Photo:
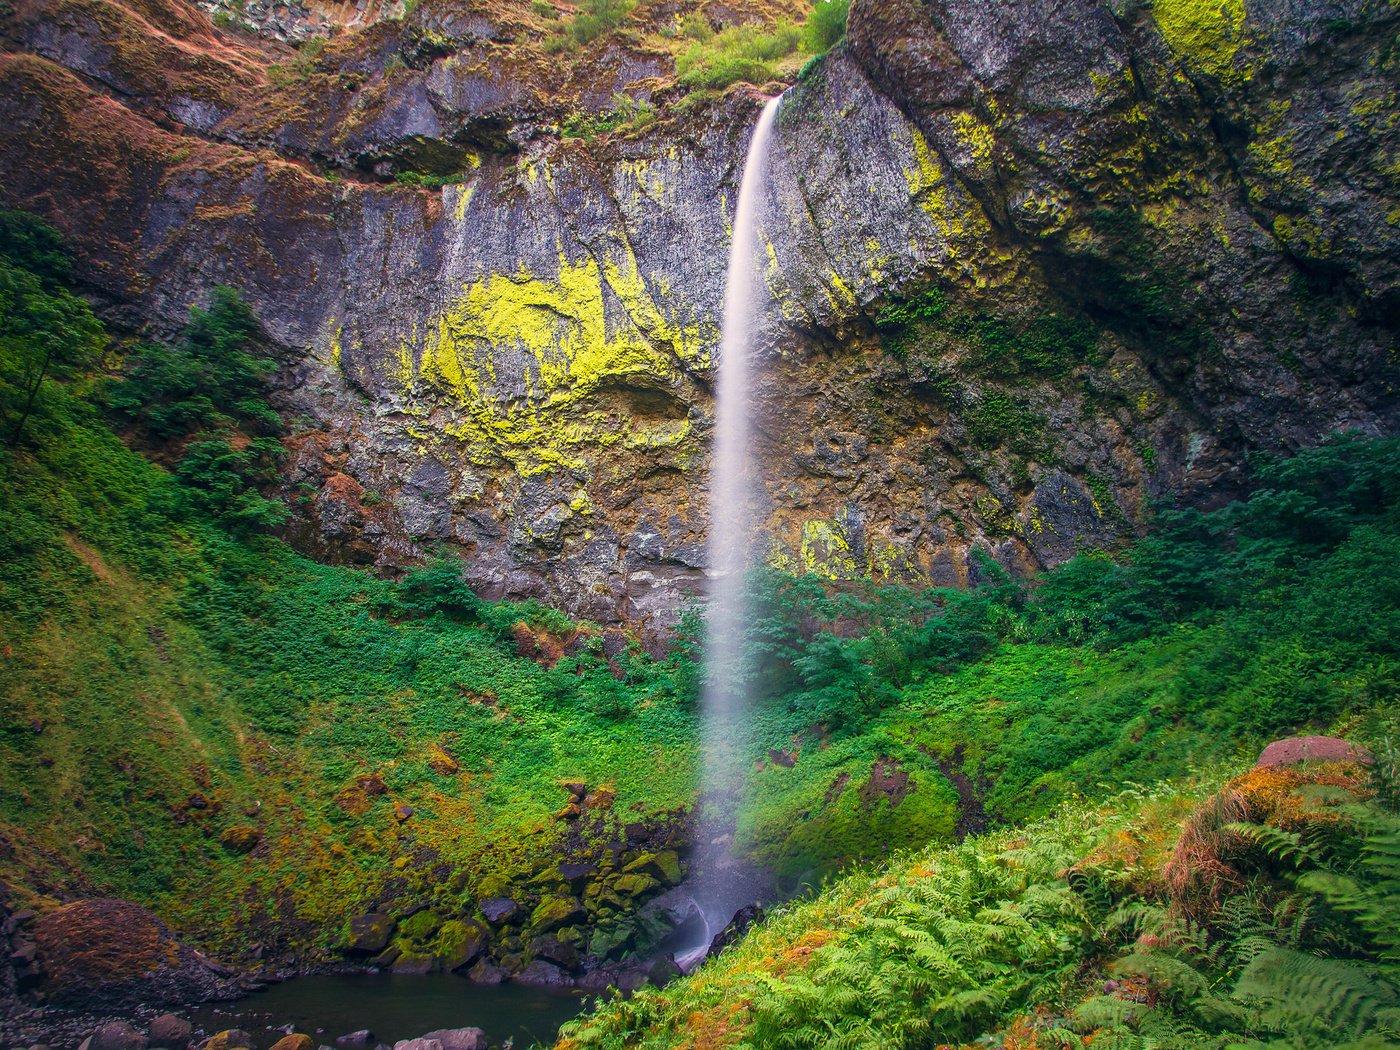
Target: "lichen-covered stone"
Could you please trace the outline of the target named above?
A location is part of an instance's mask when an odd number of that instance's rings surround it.
[[[531,929],[539,933],[547,932],[561,926],[582,920],[586,914],[584,908],[576,898],[565,896],[545,897],[532,912],[529,924]]]

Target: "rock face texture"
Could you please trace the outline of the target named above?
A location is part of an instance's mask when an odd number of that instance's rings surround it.
[[[847,40],[791,88],[780,115],[762,232],[770,305],[757,342],[765,558],[832,577],[975,579],[978,547],[1022,571],[1125,537],[1155,498],[1228,492],[1249,452],[1289,450],[1339,430],[1392,431],[1400,419],[1394,333],[1400,317],[1400,150],[1395,93],[1399,12],[1386,0],[1113,0],[853,0]],[[409,16],[357,29],[317,57],[217,29],[183,0],[19,0],[0,55],[0,196],[50,217],[72,239],[93,292],[130,327],[172,328],[212,284],[239,287],[286,355],[279,396],[290,426],[285,487],[297,510],[292,539],[319,556],[396,567],[446,546],[486,597],[540,596],[597,620],[666,624],[704,583],[708,444],[725,258],[743,153],[761,98],[741,88],[698,108],[666,103],[671,59],[630,38],[601,44],[593,62],[552,60],[523,3],[425,2]],[[559,134],[565,111],[602,112],[615,91],[661,103],[662,119],[639,131],[584,140]],[[458,180],[427,190],[423,173]]]

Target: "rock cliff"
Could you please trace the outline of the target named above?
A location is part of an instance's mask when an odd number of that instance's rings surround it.
[[[1394,333],[1400,318],[1400,151],[1395,93],[1399,12],[1386,0],[853,0],[846,42],[804,71],[782,104],[763,237],[770,302],[762,331],[761,436],[766,557],[828,576],[963,581],[978,573],[977,547],[1018,571],[1059,562],[1081,547],[1113,545],[1159,497],[1213,498],[1237,484],[1249,452],[1300,447],[1336,430],[1392,431],[1400,420]],[[741,85],[720,97],[685,97],[663,32],[698,6],[716,24],[799,14],[802,3],[643,3],[623,28],[574,51],[553,51],[536,6],[513,0],[427,0],[400,19],[317,6],[320,22],[358,23],[319,46],[290,47],[308,21],[219,29],[185,0],[18,0],[5,24],[0,62],[0,197],[50,217],[76,245],[84,277],[110,317],[132,329],[171,327],[215,283],[239,287],[285,355],[278,396],[290,427],[285,477],[296,541],[323,557],[398,567],[440,546],[463,553],[471,580],[489,597],[536,595],[597,620],[666,623],[704,582],[708,437],[724,263],[742,156],[762,95]],[[630,105],[659,118],[606,129]]]

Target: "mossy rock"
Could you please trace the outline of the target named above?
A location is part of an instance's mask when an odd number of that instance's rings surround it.
[[[588,939],[588,953],[601,958],[615,958],[624,952],[631,942],[635,931],[630,923],[621,922],[595,927]]]
[[[307,1035],[296,1033],[285,1036],[274,1043],[269,1050],[316,1050],[317,1043]]]
[[[490,939],[489,931],[480,923],[468,920],[451,920],[443,924],[433,945],[433,952],[442,969],[452,971],[471,964],[482,954]]]
[[[587,916],[582,904],[575,898],[566,896],[554,896],[543,899],[531,915],[530,928],[538,934],[567,924],[577,923]]]
[[[677,852],[670,850],[657,853],[644,853],[626,865],[622,870],[624,874],[645,874],[669,885],[676,885],[682,879],[682,868]]]
[[[515,885],[512,879],[502,874],[492,874],[484,877],[477,883],[475,895],[478,899],[505,897],[511,897]]]
[[[647,874],[639,872],[620,876],[614,884],[617,892],[633,898],[643,895],[661,885],[658,880]]]
[[[350,920],[346,942],[346,951],[370,954],[382,952],[387,945],[395,927],[395,922],[390,916],[380,913],[367,913]]]
[[[425,909],[414,914],[401,922],[399,928],[401,937],[409,941],[420,944],[426,944],[443,925],[444,921],[443,917],[432,911]]]

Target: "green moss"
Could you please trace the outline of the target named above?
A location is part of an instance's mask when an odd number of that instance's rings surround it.
[[[1246,7],[1244,0],[1151,0],[1152,15],[1168,44],[1191,68],[1199,70],[1227,83],[1236,83],[1248,78],[1249,72],[1239,64],[1238,55],[1245,39]]]

